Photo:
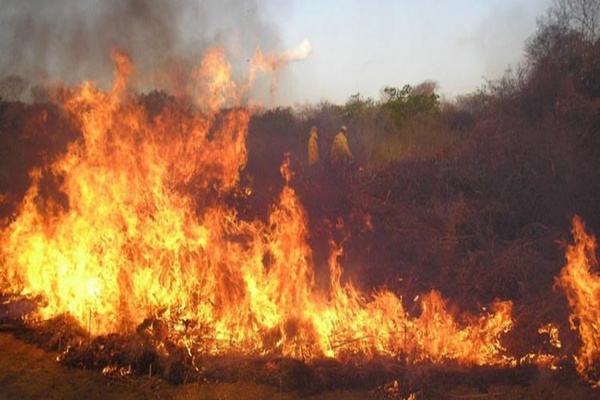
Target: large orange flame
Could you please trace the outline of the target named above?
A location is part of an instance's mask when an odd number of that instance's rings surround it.
[[[512,326],[510,302],[497,301],[483,315],[454,317],[446,310],[446,302],[436,290],[421,296],[419,315],[410,315],[404,308],[402,298],[386,289],[367,295],[350,283],[342,283],[343,270],[337,259],[344,249],[332,242],[329,290],[321,291],[315,289],[305,212],[290,183],[292,175],[288,158],[284,158],[281,170],[285,184],[277,202],[272,207],[267,221],[243,221],[222,198],[238,185],[239,173],[247,161],[245,142],[250,112],[238,104],[246,85],[233,84],[223,51],[211,50],[194,73],[201,95],[194,96],[199,106],[184,112],[168,104],[151,122],[145,111],[127,91],[127,81],[133,67],[127,56],[114,53],[117,75],[111,90],[106,92],[89,83],[64,91],[61,105],[84,133],[82,139],[70,145],[68,152],[47,169],[31,171],[32,183],[13,222],[2,233],[0,289],[44,298],[40,318],[49,318],[68,312],[94,335],[131,331],[149,317],[165,321],[170,337],[189,349],[205,353],[279,354],[304,359],[350,355],[405,355],[415,361],[452,359],[465,364],[509,364],[515,361],[505,355],[500,339]],[[41,196],[39,186],[44,174],[60,178],[60,188],[68,200],[63,203]]]
[[[572,231],[575,243],[567,248],[567,264],[562,270],[557,280],[557,284],[564,289],[572,311],[570,322],[572,329],[577,330],[581,339],[581,347],[575,357],[577,372],[596,387],[600,387],[600,276],[594,271],[598,266],[598,261],[596,257],[596,250],[597,244],[595,238],[587,233],[580,217],[574,217]]]

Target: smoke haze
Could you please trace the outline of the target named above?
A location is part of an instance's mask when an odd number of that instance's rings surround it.
[[[116,47],[130,55],[142,76],[159,71],[166,71],[197,66],[201,56],[208,47],[216,45],[222,46],[238,60],[237,71],[257,47],[268,51],[277,45],[274,26],[265,21],[254,1],[238,0],[213,1],[155,0],[57,0],[49,1],[27,0],[0,0],[2,11],[0,18],[0,78],[13,74],[19,74],[31,82],[59,80],[69,85],[84,79],[106,84],[112,80],[113,66],[110,56],[111,50]]]

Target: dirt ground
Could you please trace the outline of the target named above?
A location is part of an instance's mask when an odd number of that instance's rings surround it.
[[[16,338],[9,332],[0,332],[0,399],[163,399],[216,399],[271,399],[288,400],[297,399],[320,400],[344,400],[400,398],[401,397],[386,397],[377,392],[376,388],[370,391],[339,391],[322,393],[311,396],[302,396],[296,393],[284,392],[273,386],[258,384],[250,382],[172,385],[157,377],[134,377],[117,380],[106,377],[96,371],[68,368],[56,362],[56,354],[47,352],[34,345]],[[425,396],[417,396],[417,399],[538,399],[542,400],[563,399],[600,399],[600,390],[594,390],[583,384],[563,385],[551,377],[540,374],[539,378],[526,387],[518,386],[492,387],[485,393],[478,392],[472,388],[454,387],[449,391],[429,393]]]
[[[95,371],[68,368],[55,361],[57,354],[49,353],[32,344],[17,339],[10,333],[0,332],[0,399],[90,399],[200,399],[204,400],[221,399],[277,399],[288,400],[300,398],[295,393],[284,393],[272,386],[249,383],[188,384],[175,386],[155,377],[137,377],[118,380],[110,379]],[[309,399],[362,399],[377,398],[375,392],[339,392],[333,393],[324,393],[316,397],[303,397]]]

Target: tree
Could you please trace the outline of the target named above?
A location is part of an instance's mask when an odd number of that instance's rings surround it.
[[[351,121],[355,119],[359,118],[365,114],[369,110],[373,108],[374,104],[374,100],[370,97],[365,99],[360,93],[356,93],[350,97],[343,107],[343,118],[347,121]]]
[[[554,4],[549,13],[550,20],[559,26],[564,26],[578,33],[586,40],[592,42],[596,40],[600,37],[600,0],[555,0]]]
[[[18,75],[13,74],[5,77],[0,81],[0,97],[5,101],[14,102],[19,101],[21,96],[25,91],[29,85],[27,81],[22,77]]]
[[[165,107],[169,105],[174,105],[176,101],[175,97],[166,92],[162,90],[152,90],[151,92],[144,94],[140,95],[139,98],[140,103],[144,106],[148,114],[149,120],[153,120],[155,116],[160,114]]]
[[[416,95],[430,96],[434,96],[437,89],[438,89],[438,85],[437,82],[430,80],[426,80],[419,84],[414,87],[411,94]]]
[[[47,89],[44,85],[37,84],[33,86],[29,90],[31,98],[32,99],[34,103],[48,103],[50,100],[50,94],[48,88]]]
[[[382,109],[389,114],[396,124],[399,126],[407,119],[419,116],[426,116],[431,117],[438,116],[440,112],[439,96],[435,92],[436,84],[431,81],[425,81],[414,88],[410,85],[406,85],[401,89],[389,86],[382,88]]]
[[[600,57],[598,51],[600,31],[598,25],[598,14],[600,10],[600,0],[555,0],[554,6],[549,9],[547,17],[538,21],[538,32],[527,42],[526,51],[528,62],[528,86],[539,92],[539,100],[547,103],[546,108],[554,108],[555,104],[565,104],[565,100],[558,97],[572,96],[573,92],[594,97],[600,95]]]

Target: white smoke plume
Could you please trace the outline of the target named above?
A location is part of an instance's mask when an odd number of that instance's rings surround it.
[[[304,39],[301,43],[294,47],[284,52],[283,57],[289,61],[298,61],[307,59],[311,55],[312,51],[312,45],[308,39]]]

